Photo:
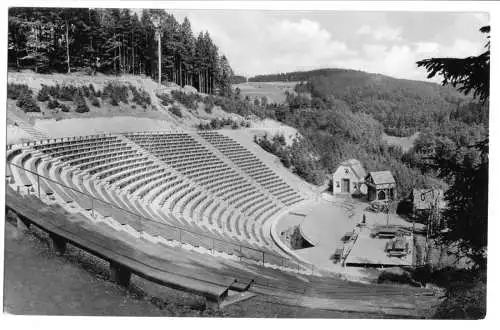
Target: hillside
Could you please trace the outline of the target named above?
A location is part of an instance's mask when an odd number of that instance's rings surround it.
[[[148,77],[133,75],[112,76],[101,74],[91,76],[79,73],[65,74],[38,74],[28,70],[20,72],[8,72],[8,84],[20,86],[25,85],[31,90],[33,100],[39,108],[39,112],[26,112],[17,105],[17,100],[8,95],[7,104],[7,143],[17,143],[33,139],[21,126],[21,121],[25,121],[36,130],[49,137],[55,137],[96,134],[111,132],[147,131],[181,129],[194,131],[200,124],[206,125],[214,121],[226,120],[231,123],[249,123],[252,135],[270,135],[283,134],[290,145],[298,130],[271,119],[261,120],[254,116],[250,119],[237,113],[239,109],[230,108],[233,104],[214,104],[214,99],[203,93],[197,93],[195,89],[189,86],[182,88],[174,83],[159,89],[157,83]],[[46,101],[39,101],[40,92],[43,88],[60,86],[62,95],[63,88],[85,88],[92,85],[97,94],[83,97],[88,108],[88,112],[77,112],[75,103],[69,95],[48,96]],[[117,105],[113,105],[113,98],[101,94],[109,86],[128,86],[125,99],[117,100]],[[143,94],[144,101],[134,100],[134,89]],[[53,108],[48,104],[55,100],[61,105]],[[94,96],[97,100],[98,106],[94,105]],[[179,113],[174,113],[174,109],[178,109]]]
[[[323,103],[329,100],[334,100],[345,104],[355,113],[365,113],[371,115],[384,126],[384,131],[390,135],[405,136],[411,136],[420,129],[439,126],[455,112],[472,103],[471,98],[461,94],[451,87],[444,87],[434,83],[393,78],[385,75],[368,73],[360,71],[339,69],[322,69],[303,72],[294,72],[283,74],[259,76],[248,79],[254,84],[272,81],[301,82],[295,89],[297,91],[308,92],[314,97],[322,101],[315,104],[305,101],[310,106],[321,108]],[[487,111],[483,106],[480,112]]]
[[[271,138],[282,135],[287,146],[274,146],[274,152],[288,169],[312,184],[324,185],[327,175],[343,160],[351,158],[359,159],[369,171],[390,169],[395,175],[401,197],[407,196],[413,187],[426,187],[437,185],[434,173],[420,173],[420,154],[415,154],[410,147],[417,143],[416,151],[423,150],[422,143],[432,140],[438,128],[457,143],[476,140],[485,134],[488,119],[487,107],[464,101],[461,107],[445,100],[467,100],[455,92],[430,83],[405,81],[383,76],[351,71],[342,71],[330,77],[320,76],[294,86],[294,82],[260,83],[245,83],[255,89],[264,87],[271,101],[273,95],[285,96],[285,104],[256,102],[241,90],[230,97],[225,97],[200,93],[190,86],[181,87],[174,84],[160,88],[151,78],[134,75],[109,76],[101,74],[90,76],[82,74],[36,74],[31,71],[8,72],[9,94],[16,94],[16,88],[31,88],[34,111],[19,108],[20,102],[26,107],[31,104],[10,95],[7,103],[9,143],[16,143],[26,139],[26,132],[12,125],[19,118],[28,122],[44,135],[53,137],[95,134],[109,132],[146,131],[179,129],[183,130],[245,128],[254,136]],[[418,139],[409,139],[405,142],[386,136],[405,135],[421,131]],[[339,78],[347,75],[350,84],[356,88],[342,87]],[[428,98],[433,107],[423,109],[420,101]],[[397,130],[388,125],[392,120],[398,124]],[[331,90],[344,99],[327,94]],[[444,118],[436,119],[432,116],[444,114]],[[292,142],[298,137],[297,143]]]
[[[295,82],[240,82],[234,85],[233,83],[233,88],[245,98],[249,98],[253,103],[257,99],[259,103],[272,104],[286,104],[286,92],[294,93]]]

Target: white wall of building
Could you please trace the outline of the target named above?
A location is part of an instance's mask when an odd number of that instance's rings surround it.
[[[358,178],[351,168],[350,166],[340,165],[335,172],[332,177],[333,181],[333,194],[337,194],[343,192],[341,191],[342,185],[342,179],[349,179],[349,193],[352,194],[356,192],[360,189],[360,193],[366,194],[367,192],[366,185],[361,185],[360,182],[363,182],[364,178]]]

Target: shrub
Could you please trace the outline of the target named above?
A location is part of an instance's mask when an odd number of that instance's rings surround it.
[[[93,95],[91,95],[90,100],[91,104],[96,107],[100,107],[100,103],[97,97]]]
[[[60,107],[61,111],[65,112],[69,112],[70,110],[70,109],[67,105],[60,103]]]
[[[151,104],[151,98],[149,94],[145,91],[142,89],[138,89],[134,86],[133,85],[129,85],[129,87],[133,95],[133,97],[132,101],[137,104],[142,106],[144,108]]]
[[[121,102],[128,104],[128,88],[126,85],[122,85],[117,83],[108,83],[104,88],[102,94],[102,98],[105,99],[110,99],[112,105],[116,106]]]
[[[7,97],[10,99],[16,100],[23,94],[27,94],[32,95],[32,90],[25,84],[21,84],[9,83],[7,87]]]
[[[48,89],[46,85],[42,85],[42,87],[38,93],[37,98],[38,101],[42,102],[49,101],[50,99],[49,89]]]
[[[184,105],[186,108],[191,109],[195,109],[197,105],[197,102],[202,101],[202,97],[199,94],[195,93],[185,93],[181,91],[175,91],[175,90],[171,92],[173,99]]]
[[[399,268],[397,268],[390,270],[381,272],[377,280],[377,283],[390,283],[407,284],[413,286],[420,287],[420,283],[414,280],[409,272]]]
[[[74,101],[76,108],[75,107],[75,112],[80,113],[84,113],[89,111],[89,109],[84,98],[81,94],[76,94],[75,97]]]
[[[210,96],[207,96],[204,101],[205,107],[205,111],[208,113],[212,113],[213,108],[215,104],[214,102],[214,98]]]
[[[96,91],[93,84],[89,84],[88,88],[91,95],[96,95]]]
[[[49,101],[47,105],[49,109],[54,109],[62,106],[61,105],[56,99],[55,99],[53,99]]]
[[[161,104],[164,106],[168,106],[169,104],[173,103],[173,101],[167,93],[163,93],[165,94],[156,94],[157,98],[159,98],[161,100]]]
[[[90,91],[89,87],[84,85],[84,86],[79,87],[78,89],[79,93],[86,97],[87,98],[91,97],[90,96]]]
[[[178,117],[182,118],[183,117],[182,112],[180,108],[174,105],[175,106],[172,106],[169,110],[170,112]]]
[[[20,108],[25,112],[41,112],[40,108],[35,101],[32,96],[31,93],[23,93],[18,99],[16,103],[16,105]]]
[[[75,98],[75,94],[78,92],[78,88],[72,85],[65,85],[61,87],[60,88],[59,95],[58,99],[65,101],[71,101]],[[59,85],[56,86],[59,87]]]

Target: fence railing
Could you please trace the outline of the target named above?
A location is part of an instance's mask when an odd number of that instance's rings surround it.
[[[176,241],[179,245],[188,244],[197,247],[202,247],[214,253],[224,253],[237,258],[241,261],[257,264],[264,266],[269,265],[294,270],[314,273],[314,265],[295,260],[269,252],[244,245],[231,242],[209,235],[197,230],[184,227],[193,225],[179,217],[165,213],[164,216],[171,218],[175,222],[179,223],[179,226],[149,218],[74,188],[13,163],[7,161],[7,166],[12,166],[19,170],[18,174],[21,178],[21,183],[28,194],[33,194],[44,202],[43,198],[56,200],[55,196],[59,196],[60,203],[69,203],[68,207],[72,208],[76,211],[80,208],[88,212],[95,218],[99,216],[105,219],[112,218],[115,222],[111,221],[110,225],[117,224],[123,226],[127,225],[131,227],[133,232],[138,234],[145,233],[151,236],[159,236],[173,245]],[[14,177],[12,169],[10,174]],[[21,189],[19,184],[16,189]]]

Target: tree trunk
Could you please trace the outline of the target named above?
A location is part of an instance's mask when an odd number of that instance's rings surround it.
[[[118,52],[119,66],[119,70],[121,74],[122,71],[122,60],[121,45],[121,41],[118,46]]]
[[[68,22],[69,21],[65,20],[66,30],[66,47],[67,65],[67,73],[69,73],[71,72],[70,63],[69,43],[69,31]]]
[[[182,68],[182,62],[180,62],[179,65],[179,70],[180,82],[180,86],[183,87],[183,83]]]
[[[116,65],[116,44],[112,45],[114,46],[113,49],[114,53],[113,64],[115,75],[117,74]],[[116,43],[116,35],[114,32],[113,37],[113,42]]]
[[[134,53],[135,47],[135,43],[134,38],[135,40],[134,36],[135,37],[133,33],[132,38],[132,74],[136,75],[135,74],[135,51]]]

